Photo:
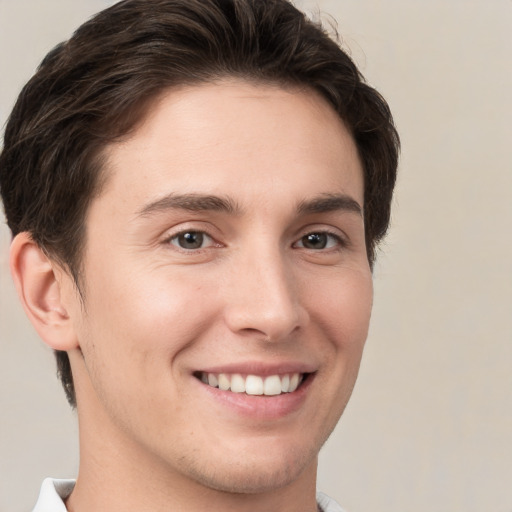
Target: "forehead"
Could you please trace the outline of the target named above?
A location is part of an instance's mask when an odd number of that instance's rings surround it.
[[[149,200],[177,189],[181,193],[207,193],[237,197],[237,201],[256,199],[261,204],[265,199],[276,200],[271,193],[279,191],[284,202],[288,196],[304,195],[309,187],[312,193],[342,192],[354,194],[362,207],[363,181],[361,166],[354,141],[338,115],[325,99],[312,90],[253,84],[241,81],[226,81],[218,83],[182,87],[164,92],[152,103],[144,119],[128,139],[108,146],[104,154],[107,180],[102,196],[109,195],[111,200],[119,199],[125,208],[133,212]]]

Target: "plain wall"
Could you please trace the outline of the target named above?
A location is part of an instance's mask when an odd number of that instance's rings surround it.
[[[339,21],[339,33],[370,83],[378,88],[389,101],[402,137],[403,150],[391,232],[382,249],[375,271],[375,303],[371,330],[355,393],[338,427],[320,456],[319,487],[339,501],[349,512],[512,512],[512,211],[511,102],[512,8],[511,0],[321,0],[296,2],[314,13],[316,5]],[[26,512],[35,502],[43,477],[75,477],[78,460],[76,420],[57,381],[52,353],[38,339],[20,307],[7,268],[10,235],[4,223],[0,227],[0,512]],[[0,0],[0,124],[4,124],[19,90],[46,52],[89,16],[112,2],[96,0]]]

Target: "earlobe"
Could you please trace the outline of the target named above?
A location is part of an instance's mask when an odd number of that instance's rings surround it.
[[[47,345],[56,350],[68,351],[78,346],[71,319],[63,299],[62,288],[64,272],[56,266],[33,240],[28,232],[22,232],[15,237],[11,245],[10,258],[10,268],[19,297],[26,313],[40,336]]]

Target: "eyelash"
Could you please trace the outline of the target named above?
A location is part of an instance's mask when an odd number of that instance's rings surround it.
[[[292,246],[301,249],[310,250],[316,252],[334,250],[339,250],[348,246],[348,241],[337,233],[325,229],[323,230],[313,230],[306,233],[297,240]],[[212,247],[220,247],[223,245],[216,242],[215,239],[204,230],[198,230],[191,229],[187,230],[183,230],[168,237],[164,241],[164,243],[172,245],[179,250],[187,252],[198,252]],[[335,246],[331,247],[323,247],[319,249],[309,248],[304,246],[304,241],[307,237],[315,235],[327,236],[335,241]],[[192,234],[201,236],[201,245],[200,247],[185,248],[178,245],[180,236],[181,237]],[[206,247],[201,246],[204,238],[210,239],[210,244]],[[300,242],[303,246],[297,246]],[[330,243],[327,240],[327,245]]]

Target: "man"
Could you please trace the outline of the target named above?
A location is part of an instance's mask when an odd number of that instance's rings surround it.
[[[100,13],[49,54],[19,97],[8,123],[0,163],[0,185],[7,219],[12,232],[11,269],[24,309],[44,342],[56,351],[58,370],[69,401],[77,410],[80,433],[80,467],[76,482],[46,480],[35,510],[262,511],[337,511],[340,506],[316,491],[317,454],[342,414],[354,385],[367,332],[372,302],[372,269],[376,244],[386,234],[397,163],[398,139],[388,107],[375,90],[366,85],[349,57],[317,26],[284,0],[126,0]]]

